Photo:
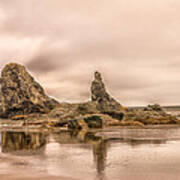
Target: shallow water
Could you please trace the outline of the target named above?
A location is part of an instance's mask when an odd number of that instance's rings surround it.
[[[1,132],[0,161],[0,176],[12,175],[15,177],[32,177],[37,178],[49,176],[56,177],[64,177],[78,179],[98,179],[107,180],[116,179],[143,179],[154,180],[161,179],[180,179],[180,128],[167,129],[122,129],[98,133],[96,137],[93,132],[78,132],[62,131],[58,133],[28,132],[7,132],[5,131]]]

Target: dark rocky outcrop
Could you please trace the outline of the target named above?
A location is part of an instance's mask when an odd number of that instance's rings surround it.
[[[90,116],[82,117],[78,119],[70,120],[68,123],[68,128],[73,129],[80,129],[95,128],[102,128],[103,126],[103,120],[100,116],[96,115],[92,115]]]
[[[120,111],[104,111],[103,114],[106,114],[113,118],[118,120],[122,120],[125,114],[124,112]]]
[[[179,124],[180,122],[176,117],[170,114],[166,113],[163,109],[159,104],[154,104],[156,105],[149,105],[146,107],[142,109],[138,109],[134,108],[129,110],[125,115],[123,121],[130,121],[132,122],[137,121],[144,124],[145,125],[165,124]]]
[[[95,102],[85,102],[87,103],[72,104],[66,103],[62,103],[55,107],[48,115],[49,117],[54,118],[58,118],[59,120],[59,125],[63,125],[68,123],[70,120],[78,118],[81,116],[100,113],[97,108],[97,103]]]
[[[17,115],[36,113],[46,113],[48,112],[55,107],[58,103],[57,101],[51,98],[46,95],[44,90],[41,86],[26,70],[24,66],[15,63],[11,63],[7,65],[6,65],[2,71],[1,76],[1,91],[2,95],[1,104],[2,114],[1,116],[8,118]]]
[[[120,121],[116,119],[114,119],[107,115],[101,114],[86,114],[88,115],[80,116],[78,117],[69,121],[68,122],[68,127],[71,129],[80,129],[97,128],[101,128],[106,127],[112,125],[119,125]]]
[[[153,111],[165,113],[164,109],[158,104],[152,104],[154,105],[149,105],[142,110],[144,111]]]
[[[96,101],[98,104],[98,109],[101,111],[119,111],[123,110],[124,112],[125,108],[122,105],[109,95],[102,80],[101,74],[100,73],[96,71],[94,74],[94,79],[91,85],[91,99],[92,101]]]

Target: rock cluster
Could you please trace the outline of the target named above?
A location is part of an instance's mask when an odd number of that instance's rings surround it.
[[[149,105],[142,110],[145,111],[154,111],[158,112],[165,113],[164,109],[158,104],[153,104],[155,105]]]
[[[99,72],[95,72],[94,77],[94,81],[92,82],[91,89],[91,97],[92,101],[84,103],[76,104],[67,104],[69,103],[60,104],[49,113],[49,116],[53,118],[59,118],[59,125],[63,125],[68,124],[69,129],[70,128],[75,128],[79,129],[88,127],[90,128],[94,127],[98,128],[114,123],[118,124],[119,120],[122,120],[125,112],[125,108],[108,94],[106,90],[105,86],[102,80],[101,75]],[[87,120],[88,117],[88,122]]]
[[[146,107],[142,109],[137,109],[135,108],[128,111],[125,115],[123,120],[124,122],[129,121],[134,122],[134,121],[142,123],[144,125],[164,124],[175,124],[179,123],[179,121],[176,117],[166,113],[160,105],[156,104],[154,105],[149,105]]]
[[[0,95],[0,117],[9,118],[13,120],[26,119],[26,125],[41,125],[45,127],[54,126],[52,127],[66,126],[73,129],[92,128],[102,128],[108,126],[124,126],[131,125],[142,126],[152,124],[179,124],[179,120],[174,116],[167,114],[160,105],[156,104],[154,105],[150,105],[142,109],[126,109],[107,92],[100,73],[96,71],[94,74],[94,79],[91,85],[91,101],[83,103],[72,104],[68,103],[59,103],[51,97],[47,96],[44,90],[38,82],[26,71],[25,67],[15,63],[11,63],[6,65],[2,71],[0,81],[1,88]]]
[[[55,107],[58,103],[57,101],[51,98],[46,95],[44,90],[41,86],[26,70],[24,66],[14,63],[10,63],[3,68],[1,75],[1,109],[2,113],[1,116],[9,118],[16,115],[28,114],[37,113],[46,113],[48,112]]]

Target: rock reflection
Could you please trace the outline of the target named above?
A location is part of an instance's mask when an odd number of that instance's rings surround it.
[[[105,169],[106,160],[108,144],[108,141],[103,139],[102,137],[98,137],[93,134],[95,133],[89,132],[88,132],[84,134],[84,143],[88,143],[92,145],[93,149],[94,163],[95,161],[97,172],[100,174],[102,174]]]
[[[101,174],[102,174],[105,169],[106,164],[107,148],[107,143],[106,141],[102,141],[97,144],[93,146],[93,149],[94,159],[96,163],[96,168],[98,173]]]
[[[108,141],[103,139],[102,137],[97,137],[93,132],[79,131],[74,132],[72,131],[63,131],[65,132],[57,133],[52,135],[54,140],[59,143],[62,144],[87,144],[91,145],[92,148],[95,165],[98,173],[101,175],[105,168],[106,157],[107,155]],[[82,147],[83,149],[83,146]]]
[[[148,144],[157,145],[164,144],[168,141],[166,140],[162,140],[156,139],[158,140],[154,139],[156,140],[137,140],[133,139],[128,141],[127,142],[125,142],[129,144],[133,147],[141,145]]]
[[[166,143],[166,140],[155,139],[153,140],[143,139],[139,140],[131,139],[127,139],[109,138],[101,136],[96,136],[94,132],[80,131],[68,131],[64,130],[56,133],[29,132],[2,132],[1,137],[1,148],[3,153],[9,153],[18,152],[18,155],[26,155],[27,151],[34,155],[34,153],[39,154],[43,159],[47,167],[49,162],[52,163],[52,168],[57,168],[57,172],[62,169],[68,164],[69,168],[69,161],[75,157],[76,161],[77,156],[72,153],[77,152],[77,146],[80,150],[89,148],[88,152],[92,153],[93,157],[85,155],[85,156],[79,156],[83,159],[84,157],[89,158],[86,164],[91,163],[96,170],[98,179],[105,179],[106,177],[105,169],[107,168],[106,164],[107,164],[106,160],[111,158],[112,156],[107,157],[108,151],[111,152],[113,147],[114,143],[118,142],[118,146],[121,145],[123,149],[123,144],[127,144],[133,148],[136,148],[137,146],[149,144],[157,145]],[[55,142],[56,145],[61,145],[62,149],[55,149],[54,146],[50,146]],[[67,159],[65,158],[59,163],[58,157],[67,157]],[[117,153],[113,156],[124,156],[120,153],[120,154]],[[49,156],[46,156],[45,147],[47,147],[46,151]],[[48,149],[48,146],[45,146],[48,142],[50,149]],[[71,148],[71,153],[67,153],[70,152],[67,148]],[[83,163],[79,163],[79,167],[81,167]],[[88,151],[79,151],[83,153]],[[62,152],[63,147],[67,147],[63,150]],[[117,151],[121,152],[121,150]],[[65,145],[68,144],[68,146]],[[73,169],[73,163],[72,166]]]
[[[31,150],[35,151],[39,149],[44,149],[44,147],[46,143],[46,135],[42,133],[38,132],[2,132],[1,139],[2,142],[1,147],[3,153],[5,153],[24,150],[33,151]]]

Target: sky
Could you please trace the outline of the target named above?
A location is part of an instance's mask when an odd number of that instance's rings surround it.
[[[107,0],[78,0],[74,1],[60,0],[45,0],[41,1],[33,0],[0,0],[0,70],[9,62],[16,62],[26,66],[29,71],[45,89],[48,94],[56,98],[61,102],[82,102],[90,99],[90,87],[94,71],[98,70],[102,75],[108,92],[122,104],[126,106],[137,105],[145,105],[155,103],[159,103],[162,105],[180,105],[180,17],[180,0],[115,0],[111,1]]]

